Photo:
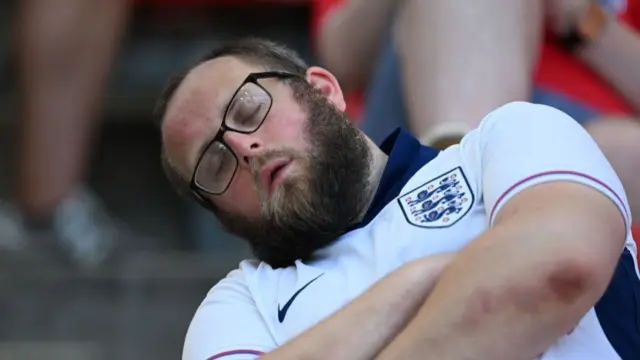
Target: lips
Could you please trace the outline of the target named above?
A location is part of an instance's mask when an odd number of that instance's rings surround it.
[[[262,182],[265,187],[269,192],[270,195],[273,191],[281,181],[281,176],[279,176],[285,168],[289,165],[290,161],[289,159],[279,159],[268,162],[262,169],[261,172],[261,178]]]

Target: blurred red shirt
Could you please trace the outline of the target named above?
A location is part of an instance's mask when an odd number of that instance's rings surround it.
[[[596,110],[608,114],[628,114],[635,113],[631,105],[604,80],[570,53],[564,50],[553,42],[548,34],[543,44],[540,58],[534,79],[536,84],[552,90],[557,90],[577,101],[587,104]],[[640,0],[626,0],[626,9],[619,13],[620,20],[640,33]]]

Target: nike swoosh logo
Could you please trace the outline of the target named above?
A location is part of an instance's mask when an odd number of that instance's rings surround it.
[[[287,303],[285,303],[284,307],[280,308],[280,304],[278,304],[278,319],[281,324],[283,322],[287,312],[293,302],[300,293],[307,287],[316,280],[323,275],[325,274],[323,273],[310,281],[296,292],[292,296]]]

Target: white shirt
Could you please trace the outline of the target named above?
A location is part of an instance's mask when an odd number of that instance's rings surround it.
[[[399,130],[381,147],[390,154],[376,196],[363,222],[327,248],[318,251],[318,260],[305,263],[299,261],[289,268],[277,269],[255,261],[243,261],[240,266],[212,288],[194,316],[185,339],[183,360],[230,360],[253,359],[278,347],[331,314],[356,297],[381,278],[411,260],[431,254],[458,251],[491,226],[496,215],[509,199],[524,189],[547,181],[564,180],[585,184],[603,193],[619,208],[630,230],[631,220],[629,207],[622,185],[612,168],[587,132],[570,117],[550,107],[515,101],[497,109],[484,118],[478,128],[468,134],[460,143],[441,152],[422,146],[408,133]],[[640,359],[640,279],[635,259],[638,254],[629,229],[625,251],[607,293],[583,319],[572,333],[562,338],[543,355],[543,360]]]

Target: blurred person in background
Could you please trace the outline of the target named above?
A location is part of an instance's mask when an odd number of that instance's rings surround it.
[[[446,1],[388,0],[376,2],[357,0],[314,0],[314,34],[319,57],[351,93],[351,110],[360,115],[364,131],[378,143],[395,127],[406,125],[424,144],[442,148],[458,141],[462,135],[480,119],[482,112],[511,100],[530,100],[560,108],[584,125],[602,148],[623,180],[636,218],[640,218],[640,160],[640,123],[634,119],[640,108],[640,41],[637,31],[640,27],[640,0],[604,0],[597,2],[586,0],[482,0],[471,3],[460,0]],[[616,119],[593,121],[606,115],[614,115]],[[357,92],[365,88],[366,98],[358,99]]]
[[[363,110],[364,130],[376,141],[380,141],[401,122],[387,118],[403,116],[406,108],[408,128],[426,145],[440,147],[458,139],[469,129],[475,127],[482,116],[498,105],[514,100],[526,99],[529,91],[530,76],[535,62],[535,45],[538,39],[542,6],[539,2],[522,0],[485,0],[469,2],[464,0],[430,1],[408,0],[384,0],[375,2],[360,0],[316,0],[316,47],[320,60],[338,77],[348,93],[366,89],[367,97]],[[501,14],[515,14],[512,18]]]
[[[109,70],[125,27],[130,2],[126,0],[21,0],[19,4],[17,35],[20,96],[20,123],[21,133],[13,202],[0,208],[0,247],[4,250],[16,250],[29,245],[41,246],[38,242],[54,238],[76,264],[86,266],[95,266],[107,257],[118,234],[117,228],[105,212],[98,198],[84,184],[94,126],[99,117],[99,109]]]

